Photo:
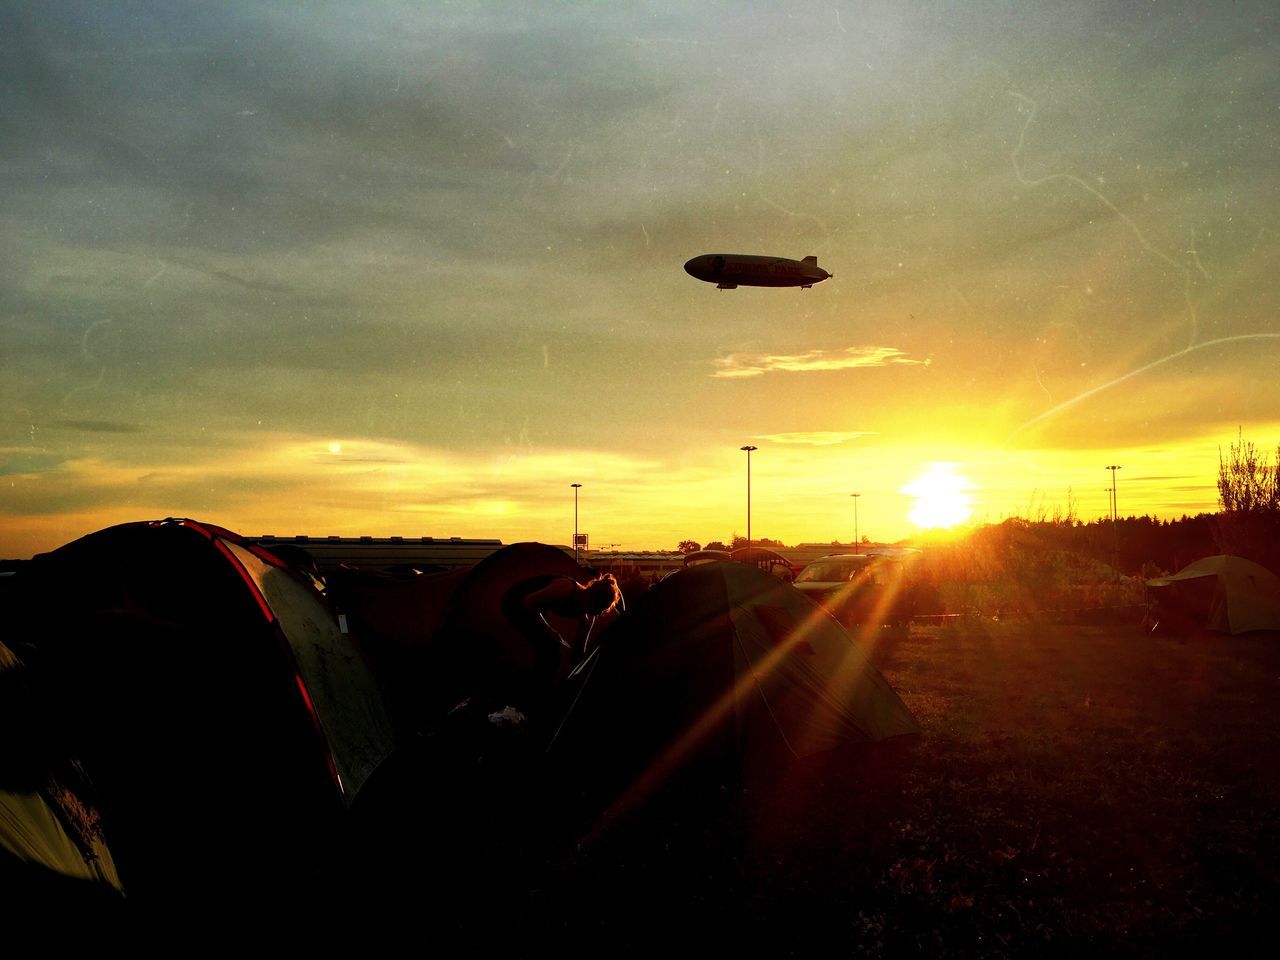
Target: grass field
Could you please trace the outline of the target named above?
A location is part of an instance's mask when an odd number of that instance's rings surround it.
[[[771,843],[778,872],[761,883],[762,905],[790,930],[814,930],[807,954],[820,942],[873,953],[978,954],[1100,953],[1273,955],[1280,898],[1280,637],[1204,635],[1179,640],[1146,636],[1132,628],[972,622],[952,628],[914,628],[905,639],[878,641],[873,656],[924,727],[919,742],[891,761],[873,761],[860,770],[883,781],[859,785],[874,795],[849,804],[849,813],[810,808],[825,826],[784,831]]]
[[[954,627],[913,627],[908,636],[877,639],[873,658],[922,724],[923,733],[859,755],[832,754],[806,761],[747,801],[744,832],[700,848],[687,808],[653,812],[640,845],[607,852],[608,868],[577,872],[568,886],[546,890],[537,932],[569,902],[581,912],[564,920],[566,934],[594,930],[596,945],[631,946],[631,954],[718,948],[758,956],[1274,955],[1280,894],[1280,638],[1207,635],[1183,639],[1147,637],[1135,628],[971,621]]]

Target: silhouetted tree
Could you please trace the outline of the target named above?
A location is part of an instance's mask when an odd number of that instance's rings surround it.
[[[720,541],[711,541],[706,545],[704,549],[711,550],[728,551],[730,548]]]
[[[1269,463],[1252,442],[1244,440],[1241,429],[1237,442],[1231,444],[1225,456],[1221,450],[1218,482],[1219,498],[1222,511],[1218,516],[1214,534],[1217,545],[1222,552],[1241,556],[1275,570],[1280,568],[1280,447],[1274,463]]]
[[[1277,464],[1268,464],[1251,441],[1244,441],[1241,430],[1236,443],[1232,443],[1226,456],[1219,450],[1220,463],[1218,481],[1219,499],[1223,512],[1242,513],[1280,511],[1280,447],[1277,451]]]
[[[685,554],[696,552],[702,549],[700,545],[696,541],[690,540],[682,540],[678,545],[677,549],[680,553]]]

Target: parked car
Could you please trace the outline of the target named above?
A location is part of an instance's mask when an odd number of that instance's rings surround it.
[[[797,576],[793,585],[816,602],[841,623],[850,626],[866,625],[903,627],[908,623],[913,613],[910,587],[907,581],[905,558],[879,555],[847,554],[822,557],[806,565]]]

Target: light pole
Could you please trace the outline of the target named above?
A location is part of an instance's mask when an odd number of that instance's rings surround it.
[[[751,527],[751,453],[758,448],[751,445],[745,445],[740,448],[741,451],[745,451],[747,455],[747,535],[748,547],[752,544]]]
[[[578,558],[578,492],[582,485],[579,483],[574,483],[570,485],[574,490],[574,531],[573,540],[574,558],[576,562]]]
[[[1110,470],[1112,475],[1111,494],[1113,541],[1113,567],[1116,571],[1117,579],[1121,579],[1118,567],[1118,557],[1119,549],[1117,524],[1118,516],[1118,506],[1116,490],[1116,472],[1123,467],[1117,465],[1109,465],[1104,468]]]
[[[854,539],[855,553],[859,552],[860,548],[860,541],[858,531],[858,499],[862,494],[855,492],[850,495],[854,500],[855,526],[855,537]]]
[[[1118,516],[1118,506],[1116,496],[1116,472],[1123,467],[1117,465],[1109,465],[1104,468],[1112,472],[1111,499],[1113,529]]]

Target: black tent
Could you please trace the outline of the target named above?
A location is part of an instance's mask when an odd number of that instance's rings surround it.
[[[221,528],[186,519],[122,524],[85,537],[25,564],[6,604],[14,637],[58,729],[97,786],[104,827],[127,892],[134,901],[193,904],[214,895],[243,899],[301,891],[331,856],[337,816],[393,745],[393,733],[378,690],[362,658],[310,582],[295,576],[275,557]]]
[[[716,775],[739,780],[753,764],[768,766],[773,758],[804,757],[851,744],[872,742],[919,731],[915,719],[851,636],[818,607],[788,584],[745,564],[726,562],[691,567],[663,580],[606,633],[598,651],[579,668],[579,687],[549,751],[613,793],[612,801],[628,806],[683,769],[716,769]]]
[[[544,909],[572,903],[573,916],[562,921],[567,934],[602,952],[623,949],[650,954],[680,948],[749,950],[752,907],[771,895],[775,867],[787,878],[792,868],[777,866],[790,852],[884,822],[880,812],[898,802],[897,774],[919,725],[853,638],[821,609],[789,585],[755,567],[719,561],[677,571],[643,596],[611,627],[578,670],[560,728],[551,741],[542,809],[519,796],[520,822],[540,823],[542,832],[564,838],[564,847],[544,859],[570,868],[538,879]],[[542,910],[534,906],[532,925],[546,924]]]

